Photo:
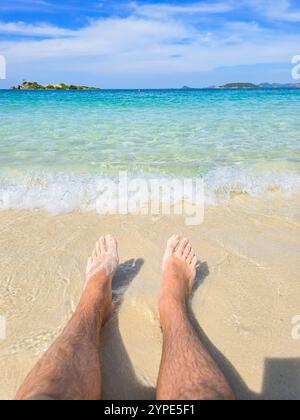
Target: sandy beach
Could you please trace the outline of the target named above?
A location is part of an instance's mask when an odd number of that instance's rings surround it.
[[[7,324],[7,339],[0,342],[0,368],[1,374],[0,399],[12,399],[27,373],[60,332],[76,307],[82,291],[86,260],[99,235],[109,232],[118,237],[122,264],[114,283],[116,299],[123,301],[103,331],[103,371],[105,399],[150,399],[155,397],[155,387],[160,361],[162,342],[157,306],[157,299],[161,278],[161,260],[167,238],[175,232],[188,236],[193,243],[201,262],[192,307],[196,327],[229,378],[238,397],[244,399],[298,399],[300,394],[300,342],[292,339],[292,318],[300,313],[300,264],[299,260],[300,240],[300,199],[264,201],[238,195],[228,206],[206,207],[204,224],[198,227],[187,227],[181,217],[102,216],[92,213],[77,213],[53,216],[40,212],[8,211],[0,213],[0,307]]]
[[[18,399],[28,399],[38,393],[58,399],[99,399],[103,389],[103,399],[117,405],[116,400],[195,399],[234,399],[233,390],[238,400],[300,400],[300,5],[300,0],[263,1],[259,0],[128,0],[116,1],[0,0],[0,400],[14,400],[23,382],[57,338],[61,338],[18,393]],[[188,298],[188,288],[181,289],[180,279],[193,283],[197,254],[197,276],[188,308],[194,331],[178,298]],[[99,238],[109,234],[116,237],[121,261],[113,281],[113,311],[104,327],[111,302],[111,275],[115,273],[117,258],[115,240]],[[180,235],[179,244],[168,247],[169,254],[165,252],[169,237]],[[164,289],[159,300],[164,256]],[[230,387],[205,350],[216,360]],[[97,275],[99,267],[108,269],[107,276]],[[163,349],[162,373],[156,391]],[[98,352],[101,359],[102,378],[100,378]],[[92,312],[101,305],[102,312]]]

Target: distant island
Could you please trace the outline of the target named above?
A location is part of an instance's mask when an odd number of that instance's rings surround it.
[[[230,84],[226,84],[223,86],[218,87],[216,88],[225,89],[254,89],[259,88],[259,85],[257,85],[250,83],[228,83]]]
[[[293,84],[289,84],[269,83],[262,83],[257,85],[252,83],[231,83],[220,86],[211,86],[204,89],[284,89],[282,88],[291,89],[300,89],[300,83]],[[187,86],[183,86],[182,90],[192,90],[195,89]]]
[[[185,90],[192,90],[194,89],[188,86],[183,86],[182,89]]]
[[[79,91],[86,90],[100,90],[99,88],[83,86],[69,85],[67,85],[63,83],[58,84],[54,84],[42,85],[36,82],[29,82],[25,81],[20,85],[11,87],[12,90],[78,90],[76,91],[81,90]]]

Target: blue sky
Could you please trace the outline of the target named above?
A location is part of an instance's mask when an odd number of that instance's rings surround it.
[[[0,88],[18,83],[23,79],[49,83],[62,82],[91,84],[105,88],[143,88],[180,87],[184,85],[199,87],[235,81],[269,82],[291,82],[292,57],[300,54],[300,0],[200,0],[196,1],[148,0],[111,0],[107,1],[87,0],[0,0],[0,54],[7,60],[7,80],[0,80]]]

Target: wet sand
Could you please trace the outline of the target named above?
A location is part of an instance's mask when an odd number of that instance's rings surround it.
[[[100,216],[93,213],[50,216],[41,212],[25,212],[9,211],[0,213],[0,315],[7,319],[7,339],[0,342],[0,399],[12,399],[27,373],[60,332],[76,307],[82,291],[86,260],[98,236],[110,232],[119,239],[121,266],[114,284],[116,294],[123,297],[121,305],[103,331],[103,363],[104,397],[108,399],[154,399],[162,345],[157,306],[157,300],[161,277],[161,261],[167,238],[174,233],[186,235],[192,241],[201,261],[197,284],[192,304],[196,327],[228,376],[238,397],[245,399],[261,398],[268,399],[300,399],[300,342],[292,339],[292,318],[300,313],[300,197],[287,201],[278,199],[265,202],[240,196],[233,199],[229,206],[206,207],[204,225],[188,228],[181,217],[104,216]]]

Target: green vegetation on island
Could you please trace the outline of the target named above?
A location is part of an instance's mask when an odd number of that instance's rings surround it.
[[[205,89],[212,90],[233,89],[268,89],[272,90],[277,89],[299,89],[300,87],[300,83],[289,83],[285,84],[275,83],[262,83],[257,85],[252,83],[243,83],[237,82],[239,83],[230,83],[223,85],[220,86],[216,85],[205,88]],[[181,90],[197,90],[197,88],[192,88],[187,86],[183,86]]]
[[[220,88],[227,89],[255,89],[259,88],[259,86],[251,83],[228,83],[230,84],[225,84],[225,85],[220,87]]]
[[[62,83],[58,84],[54,84],[42,85],[36,82],[32,82],[22,81],[24,82],[20,85],[12,87],[13,90],[78,90],[99,90],[99,88],[84,86],[69,85]]]
[[[272,83],[273,84],[267,83],[262,83],[258,85],[251,83],[230,83],[222,86],[214,87],[212,88],[217,89],[296,89],[300,88],[300,84],[298,83],[293,84],[293,83],[288,84]]]
[[[258,85],[253,84],[255,83],[227,83],[226,85],[220,86],[212,86],[208,89],[298,89],[300,88],[300,84],[298,83],[285,83],[287,84],[279,83],[261,83]]]

